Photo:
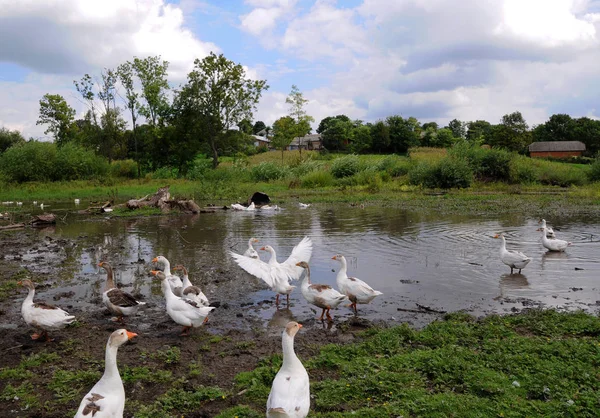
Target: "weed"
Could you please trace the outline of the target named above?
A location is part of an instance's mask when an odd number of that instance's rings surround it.
[[[175,364],[180,362],[181,356],[181,351],[179,347],[173,346],[168,346],[163,350],[157,350],[156,353],[151,354],[151,358],[154,358],[164,362],[166,364]]]

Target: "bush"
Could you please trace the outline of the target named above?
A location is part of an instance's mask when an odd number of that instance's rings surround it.
[[[134,160],[130,159],[124,160],[116,160],[111,162],[110,168],[110,172],[113,177],[128,178],[136,178],[138,173],[137,168],[137,164]]]
[[[513,159],[510,169],[510,183],[521,184],[535,183],[537,180],[537,174],[535,168],[532,164],[530,159],[526,157],[518,157]]]
[[[6,179],[11,182],[44,181],[52,180],[57,148],[54,143],[46,142],[29,141],[9,148],[3,153],[0,159],[0,167]]]
[[[478,177],[483,180],[508,181],[510,180],[510,168],[513,155],[508,151],[497,149],[482,150],[481,156],[477,167],[472,167]]]
[[[179,177],[179,170],[176,168],[165,166],[159,168],[152,173],[152,178],[155,179],[175,179]]]
[[[400,162],[400,158],[398,156],[394,155],[390,155],[378,161],[376,165],[376,169],[379,171],[389,171],[393,169]]]
[[[348,177],[353,175],[360,171],[360,164],[358,156],[354,155],[349,155],[347,156],[341,157],[334,160],[331,166],[331,173],[334,177],[339,178]]]
[[[600,181],[600,158],[596,159],[594,163],[590,165],[590,171],[588,172],[588,176],[590,180],[590,181],[597,182],[595,181]]]
[[[97,155],[92,151],[71,143],[67,143],[57,149],[56,158],[54,165],[52,180],[74,180],[89,179],[106,175],[109,169],[109,165],[106,159]]]
[[[186,175],[189,180],[197,180],[203,177],[208,172],[212,169],[212,159],[208,159],[205,155],[198,155],[194,160],[191,165],[191,166]]]
[[[304,188],[309,188],[328,187],[334,185],[334,179],[330,172],[320,170],[311,172],[305,175],[301,179],[301,186]]]
[[[276,180],[284,177],[286,173],[284,168],[279,165],[272,162],[263,162],[252,168],[251,172],[252,178],[256,181],[267,181]]]
[[[306,160],[301,163],[292,169],[293,174],[298,177],[302,177],[307,174],[313,172],[322,168],[324,164],[320,161]]]
[[[408,174],[412,166],[411,162],[407,160],[400,160],[395,166],[388,170],[388,173],[393,177],[399,177]]]
[[[540,183],[548,185],[557,185],[563,187],[567,187],[573,185],[579,186],[585,184],[587,181],[587,177],[584,171],[581,170],[568,164],[560,163],[555,163],[551,164],[546,164],[540,167],[538,176]]]
[[[409,183],[416,185],[420,185],[427,188],[469,188],[473,180],[473,173],[466,161],[451,157],[447,157],[434,164],[423,162],[415,166],[409,173]]]

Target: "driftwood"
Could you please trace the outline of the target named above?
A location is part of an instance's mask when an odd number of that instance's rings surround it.
[[[19,223],[15,224],[8,225],[2,226],[0,226],[0,230],[7,230],[23,228],[25,227],[25,224],[23,223]]]
[[[200,213],[201,209],[193,200],[170,200],[169,186],[166,186],[159,189],[154,195],[147,195],[140,199],[134,199],[130,200],[126,203],[126,207],[132,210],[138,209],[144,207],[155,207],[160,208],[162,212],[166,213],[172,210],[178,210],[184,213],[191,213],[195,214]]]
[[[43,215],[38,215],[33,217],[29,223],[33,226],[35,227],[40,226],[44,226],[54,224],[56,224],[56,216],[53,214],[41,214]]]
[[[112,211],[112,202],[108,201],[103,204],[104,205],[98,206],[92,206],[83,211],[80,211],[80,213],[96,213],[98,214]]]

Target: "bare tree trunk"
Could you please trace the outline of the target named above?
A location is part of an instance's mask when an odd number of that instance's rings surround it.
[[[214,138],[213,138],[211,142],[211,146],[213,153],[213,169],[216,169],[218,165],[218,151],[216,146],[216,142]]]
[[[284,162],[284,149],[286,149],[282,147],[282,166]]]

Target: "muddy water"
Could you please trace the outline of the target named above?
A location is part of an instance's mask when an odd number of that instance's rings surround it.
[[[598,281],[600,266],[600,219],[569,217],[546,220],[555,228],[557,236],[574,244],[564,253],[547,253],[542,246],[537,220],[522,214],[487,217],[445,215],[404,211],[398,208],[354,207],[341,204],[305,209],[290,208],[276,212],[241,212],[225,211],[212,214],[113,219],[109,217],[85,218],[70,214],[54,228],[33,232],[41,245],[20,255],[18,263],[35,273],[44,274],[50,286],[39,291],[43,298],[80,312],[99,311],[105,275],[96,266],[100,260],[109,260],[115,267],[117,281],[128,291],[144,299],[148,304],[139,318],[141,328],[151,328],[158,318],[166,317],[160,286],[148,273],[153,267],[151,259],[158,255],[165,255],[173,265],[181,263],[189,269],[191,281],[203,287],[209,299],[220,305],[210,321],[214,329],[279,327],[288,320],[311,321],[317,313],[304,300],[298,288],[292,293],[290,309],[275,310],[274,295],[261,281],[246,274],[228,256],[229,249],[244,253],[248,238],[253,236],[276,249],[279,261],[283,261],[305,234],[313,239],[314,247],[311,268],[313,282],[334,285],[338,263],[330,258],[337,253],[344,254],[349,261],[349,274],[360,278],[385,294],[369,305],[359,305],[359,315],[369,320],[396,323],[404,321],[420,326],[437,317],[436,313],[463,310],[478,315],[493,312],[503,313],[539,305],[575,309],[595,310],[600,294]],[[491,238],[500,231],[506,234],[508,248],[522,251],[533,259],[520,274],[509,275],[510,271],[499,259],[500,240]],[[349,308],[342,307],[332,314],[338,321],[352,317]],[[11,311],[17,314],[22,294],[11,300]],[[60,264],[54,268],[48,267],[47,257],[56,257]],[[47,245],[59,247],[51,254],[42,252]],[[268,254],[258,251],[266,261]]]

